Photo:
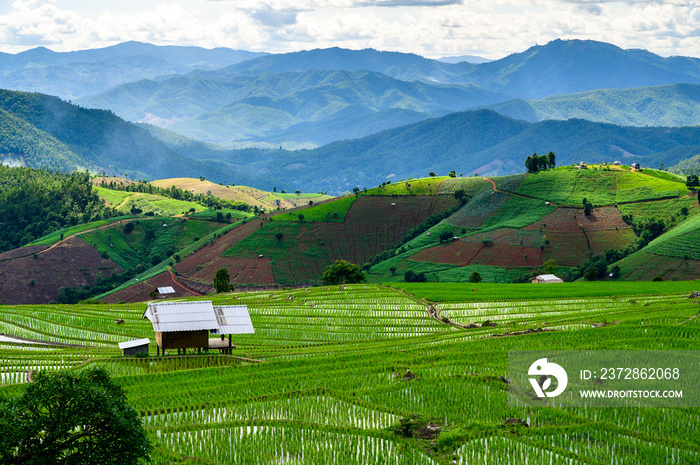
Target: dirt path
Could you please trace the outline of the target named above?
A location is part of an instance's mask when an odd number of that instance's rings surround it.
[[[440,315],[439,310],[434,303],[419,299],[414,296],[408,294],[403,290],[388,286],[391,289],[395,291],[405,297],[411,300],[424,306],[429,317],[443,324],[452,325],[460,327],[464,326],[457,324],[446,318],[443,319]]]
[[[176,277],[172,271],[172,269],[168,269],[168,272],[173,283],[177,286],[181,288],[185,291],[193,294],[196,296],[201,296],[203,295],[185,286],[178,281]]]

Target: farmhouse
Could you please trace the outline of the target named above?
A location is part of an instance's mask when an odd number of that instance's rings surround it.
[[[158,356],[162,348],[164,356],[167,349],[178,349],[178,354],[185,353],[187,348],[207,349],[214,348],[229,352],[232,347],[231,340],[231,334],[241,334],[254,333],[254,329],[246,306],[213,306],[211,301],[201,301],[197,302],[150,302],[142,317],[151,320],[155,334]],[[208,339],[210,334],[221,335],[221,341]],[[228,334],[228,345],[223,339]]]
[[[552,274],[547,274],[543,275],[539,275],[532,279],[531,283],[563,283],[563,280],[556,276]]]

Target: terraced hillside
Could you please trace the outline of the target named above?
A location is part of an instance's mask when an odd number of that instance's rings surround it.
[[[295,285],[318,282],[326,267],[339,258],[362,264],[373,260],[376,255],[395,246],[412,230],[434,215],[443,215],[460,206],[454,191],[462,189],[465,200],[489,186],[487,180],[441,177],[404,181],[383,186],[289,212],[280,211],[246,223],[217,238],[214,242],[192,254],[183,255],[183,260],[173,267],[173,274],[152,275],[128,288],[124,288],[102,298],[111,302],[144,300],[159,283],[175,281],[191,291],[191,295],[211,292],[213,278],[217,270],[226,267],[235,285],[256,286]]]
[[[557,286],[553,296],[552,286],[475,284],[409,284],[405,290],[367,285],[213,295],[214,304],[247,304],[256,333],[236,336],[233,354],[204,353],[155,358],[155,345],[151,343],[150,358],[121,357],[117,342],[154,336],[150,322],[141,318],[146,304],[50,306],[4,306],[0,308],[0,332],[33,340],[0,339],[0,397],[23,393],[27,370],[82,370],[88,367],[105,367],[125,390],[128,402],[136,408],[155,448],[152,457],[156,463],[322,463],[375,464],[524,463],[568,464],[615,463],[622,465],[697,463],[700,459],[700,411],[696,408],[534,408],[513,406],[508,403],[508,350],[699,350],[700,334],[697,299],[687,297],[698,288],[696,282],[655,283],[565,283]]]
[[[387,280],[396,275],[401,276],[408,270],[425,273],[429,280],[450,281],[463,281],[476,271],[488,282],[508,282],[552,259],[564,270],[580,266],[592,258],[605,255],[609,250],[622,251],[638,245],[638,235],[658,222],[664,222],[659,228],[668,231],[643,250],[648,254],[686,259],[683,270],[667,274],[666,279],[698,279],[700,241],[693,240],[700,225],[697,221],[699,210],[696,193],[687,189],[682,178],[654,170],[635,171],[628,168],[594,166],[584,170],[567,167],[536,173],[492,178],[490,189],[481,190],[458,211],[395,252],[395,256],[373,267],[370,276],[373,281]],[[629,266],[622,277],[636,279],[650,279],[666,272],[657,261],[653,261],[654,274],[633,272]],[[584,200],[593,206],[588,215],[584,212]],[[441,234],[451,234],[454,239],[442,241]]]

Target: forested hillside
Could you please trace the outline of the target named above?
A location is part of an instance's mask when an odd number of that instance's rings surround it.
[[[43,170],[35,170],[28,168],[9,168],[0,164],[0,252],[4,252],[30,243],[40,237],[65,227],[111,217],[115,214],[96,194],[86,173],[61,174]]]
[[[203,176],[240,184],[257,184],[261,176],[243,174],[236,167],[220,162],[201,162],[174,151],[140,127],[123,120],[110,111],[85,109],[51,96],[41,94],[0,90],[0,149],[15,159],[23,160],[24,165],[36,168],[46,167],[65,172],[79,169],[123,175],[127,173],[133,178],[159,178],[175,176]]]

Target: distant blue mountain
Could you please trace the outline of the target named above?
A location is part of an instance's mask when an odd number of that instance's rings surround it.
[[[215,69],[264,55],[264,54],[223,48],[207,49],[196,47],[160,46],[137,42],[128,42],[105,48],[68,52],[54,52],[44,47],[40,47],[16,54],[0,54],[0,88],[50,94],[66,99],[74,99],[101,92],[120,84],[167,75],[185,73],[198,69]]]

